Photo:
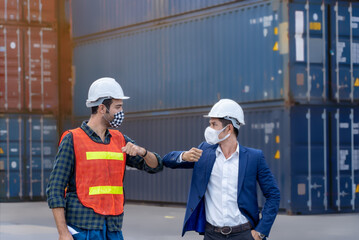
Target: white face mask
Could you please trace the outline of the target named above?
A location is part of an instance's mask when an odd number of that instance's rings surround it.
[[[227,134],[224,138],[220,139],[218,137],[220,133],[224,131],[227,126],[220,130],[216,130],[210,127],[207,127],[204,134],[207,143],[213,145],[225,140],[226,139],[230,136],[230,133]]]

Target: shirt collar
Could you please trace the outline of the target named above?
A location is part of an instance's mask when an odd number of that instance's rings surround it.
[[[99,138],[101,143],[102,142],[100,138],[95,131],[94,131],[87,125],[88,121],[86,120],[87,121],[83,121],[81,125],[81,129],[83,129],[86,134],[91,137],[92,137],[92,139],[96,141],[97,143]],[[105,142],[107,142],[107,139],[112,136],[108,129],[106,129],[105,136]]]
[[[216,157],[220,157],[219,156],[221,153],[224,157],[224,155],[220,146],[219,144],[216,150]],[[239,157],[239,144],[237,140],[237,146],[235,152],[231,155],[234,156],[232,155],[237,154]]]

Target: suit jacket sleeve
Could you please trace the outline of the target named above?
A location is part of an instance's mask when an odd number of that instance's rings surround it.
[[[180,155],[185,151],[172,151],[164,156],[163,161],[163,165],[166,167],[173,168],[171,169],[180,168],[193,168],[195,163],[196,162],[187,162],[185,161],[179,162],[179,159]],[[204,145],[204,142],[203,142],[197,147],[200,149],[202,149]]]
[[[256,230],[264,235],[268,236],[277,214],[279,208],[280,198],[280,192],[275,179],[270,170],[265,160],[263,153],[261,152],[259,161],[258,162],[258,171],[257,180],[261,189],[266,200],[262,212],[262,217],[257,226],[256,225]]]

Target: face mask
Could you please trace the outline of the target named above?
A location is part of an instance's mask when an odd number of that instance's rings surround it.
[[[110,127],[116,128],[120,127],[121,124],[124,119],[124,113],[125,112],[121,111],[119,112],[114,115],[114,119],[111,121],[109,121],[105,118],[109,123],[112,126]]]
[[[220,133],[224,131],[227,126],[220,130],[216,130],[210,127],[207,127],[205,131],[205,138],[207,143],[213,145],[225,140],[226,139],[230,136],[230,133],[227,134],[224,138],[220,139],[218,137]]]

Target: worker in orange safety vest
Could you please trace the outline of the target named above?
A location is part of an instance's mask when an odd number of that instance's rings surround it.
[[[106,77],[96,80],[90,87],[86,104],[91,109],[92,113],[89,120],[82,123],[81,127],[66,131],[61,138],[53,170],[50,176],[47,192],[49,206],[52,210],[58,231],[60,240],[77,239],[123,239],[122,226],[124,207],[124,196],[123,181],[126,165],[132,167],[152,173],[160,172],[163,168],[161,156],[137,145],[134,141],[119,131],[110,128],[118,128],[124,119],[123,100],[128,99],[124,94],[120,85],[115,79]],[[62,194],[66,188],[66,195]]]

